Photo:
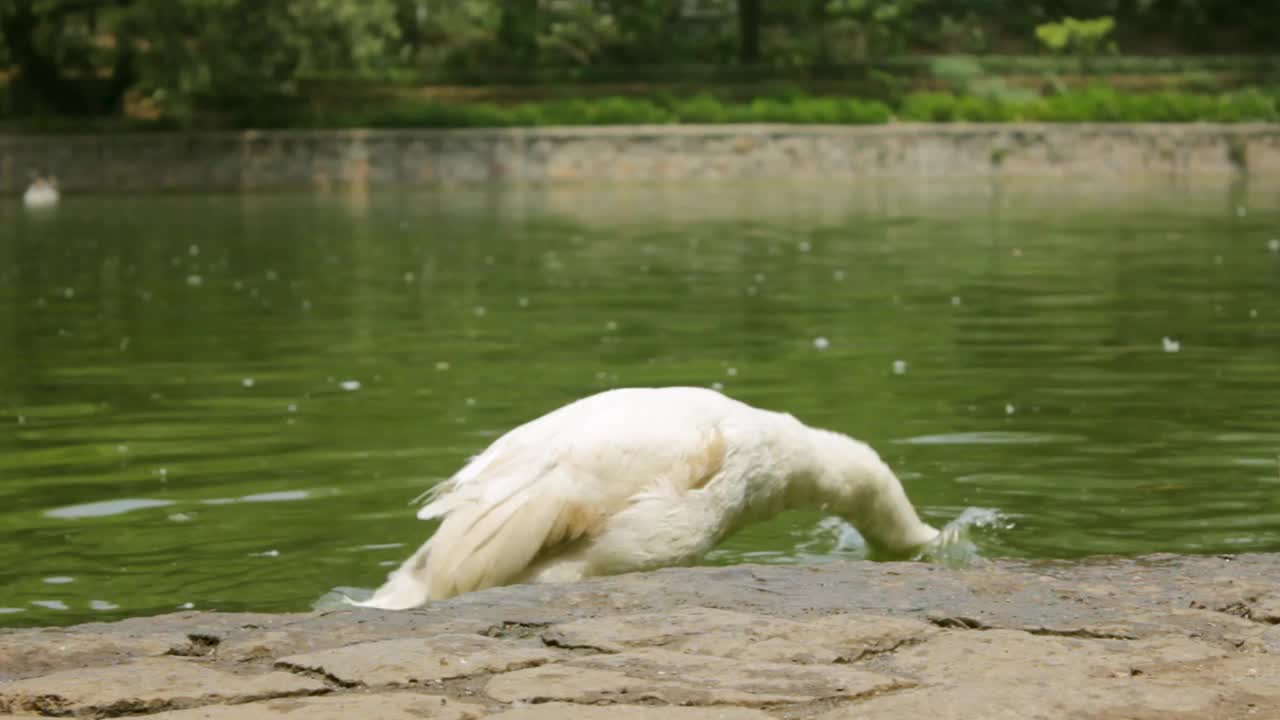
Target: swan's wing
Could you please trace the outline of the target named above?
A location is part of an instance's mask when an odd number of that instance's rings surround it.
[[[597,535],[612,516],[637,499],[653,493],[680,493],[701,487],[721,468],[728,447],[718,428],[695,417],[678,416],[646,417],[644,412],[625,414],[599,414],[537,425],[555,417],[546,416],[503,437],[442,486],[418,514],[422,518],[444,517],[415,573],[426,575],[431,597],[439,598],[511,582],[523,572],[535,558],[561,544]]]

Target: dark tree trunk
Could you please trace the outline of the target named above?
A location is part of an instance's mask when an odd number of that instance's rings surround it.
[[[759,33],[761,21],[761,0],[737,0],[739,33],[739,60],[742,65],[756,65],[760,59],[760,52]]]

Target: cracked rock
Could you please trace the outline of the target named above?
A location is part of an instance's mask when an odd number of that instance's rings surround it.
[[[499,675],[487,682],[486,694],[502,702],[533,702],[564,701],[585,703],[654,701],[676,705],[705,705],[732,704],[750,706],[808,702],[828,698],[851,698],[911,686],[910,680],[856,669],[848,665],[807,665],[735,660],[649,648],[620,654],[600,655]]]
[[[563,653],[543,648],[519,645],[475,634],[443,634],[428,638],[391,640],[363,643],[335,649],[283,658],[276,663],[278,667],[322,674],[346,686],[402,686],[465,677],[481,673],[503,672],[540,665],[558,659]]]
[[[586,706],[554,702],[517,708],[491,716],[492,720],[731,720],[773,720],[771,716],[760,710],[730,707],[698,708],[662,706],[630,706],[626,705]]]
[[[546,632],[543,637],[548,644],[571,648],[590,648],[612,653],[643,647],[652,646],[694,654],[776,662],[813,663],[849,662],[868,654],[888,651],[903,644],[919,641],[940,630],[917,620],[879,616],[837,615],[799,621],[707,608],[692,608],[668,613],[596,618],[559,625]]]
[[[357,718],[376,718],[380,720],[477,720],[486,717],[482,707],[473,704],[458,702],[439,696],[398,693],[394,694],[366,694],[282,699],[230,706],[215,706],[168,712],[147,716],[148,720],[282,720],[289,718],[296,720],[351,720]]]
[[[136,657],[162,656],[189,643],[187,635],[180,633],[136,634],[122,633],[91,633],[50,629],[45,629],[26,633],[0,635],[0,681],[52,672],[63,669],[93,664],[106,664],[123,662]]]
[[[99,716],[144,713],[223,702],[236,703],[262,699],[327,692],[329,688],[322,682],[282,672],[272,672],[262,675],[242,676],[206,667],[194,661],[172,658],[139,659],[122,665],[62,671],[40,677],[0,684],[0,712],[33,712],[49,715]]]

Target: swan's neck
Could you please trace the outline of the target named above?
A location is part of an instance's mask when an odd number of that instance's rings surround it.
[[[870,447],[845,435],[818,429],[805,428],[803,450],[795,455],[796,466],[789,481],[788,506],[825,509],[848,520],[873,546],[893,552],[909,551],[928,543],[938,535],[938,531],[920,520],[897,477]]]

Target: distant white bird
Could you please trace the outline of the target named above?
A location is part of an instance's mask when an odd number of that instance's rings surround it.
[[[23,196],[23,203],[28,208],[43,208],[55,206],[59,201],[59,193],[56,180],[36,177],[26,190]]]
[[[900,554],[924,547],[939,537],[939,531],[920,520],[896,476],[870,447],[845,435],[805,426],[790,415],[758,409],[706,388],[616,389],[578,400],[506,433],[451,478],[427,493],[428,503],[417,513],[420,519],[444,518],[434,535],[387,580],[363,606],[398,610],[480,589],[522,582],[570,582],[587,577],[691,564],[739,528],[792,508],[822,509],[849,520],[873,546]]]

